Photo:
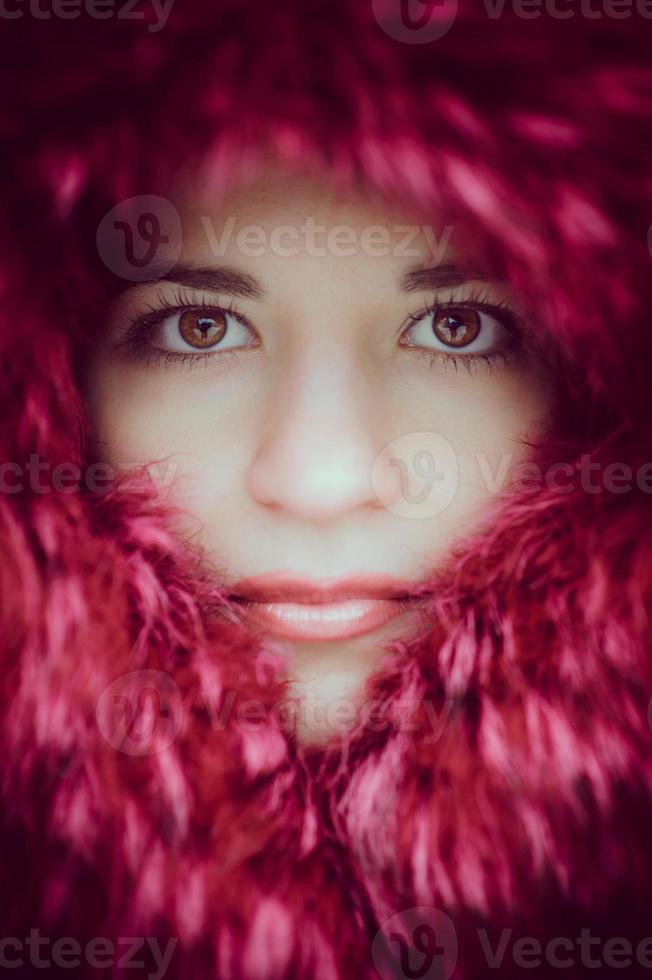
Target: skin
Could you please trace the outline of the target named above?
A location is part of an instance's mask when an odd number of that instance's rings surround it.
[[[179,506],[176,529],[201,547],[220,584],[279,570],[316,580],[358,573],[383,573],[414,584],[445,559],[451,545],[478,526],[496,497],[486,473],[511,472],[550,410],[551,392],[544,359],[525,317],[515,334],[501,324],[502,311],[486,315],[476,347],[492,337],[494,348],[517,345],[492,362],[446,347],[433,331],[428,305],[469,302],[504,305],[516,316],[524,317],[523,305],[500,284],[477,280],[434,288],[425,281],[409,292],[400,285],[405,274],[436,265],[443,274],[450,263],[461,263],[453,229],[445,252],[433,255],[432,238],[420,229],[408,246],[396,226],[430,224],[440,244],[446,237],[436,223],[363,189],[337,193],[323,180],[267,164],[261,172],[220,195],[185,187],[173,198],[183,224],[183,243],[177,265],[230,269],[256,277],[260,296],[233,296],[211,289],[175,285],[167,280],[130,284],[116,301],[88,371],[88,403],[100,456],[117,468],[158,460],[173,466],[174,477],[165,488],[166,498]],[[413,633],[424,621],[413,608],[372,633],[344,641],[275,641],[291,654],[291,679],[307,710],[298,732],[303,739],[320,739],[342,724],[340,716],[327,711],[340,698],[354,700],[391,639]],[[239,342],[225,354],[197,353],[174,361],[158,348],[159,360],[146,360],[147,340],[135,351],[121,344],[130,323],[155,307],[183,304],[227,308],[248,320],[254,332],[232,319],[226,336]],[[394,504],[406,495],[397,465],[381,450],[399,437],[423,432],[441,435],[455,452],[459,474],[453,499],[435,512],[397,513]],[[303,233],[271,239],[281,225],[301,229],[308,216],[328,230],[342,224],[353,230],[319,253]],[[179,334],[179,315],[162,313],[168,325],[149,335],[151,343],[188,348]],[[362,243],[365,229],[380,225],[388,230],[389,242],[382,255]],[[423,485],[412,464],[422,436],[406,443],[405,472],[415,494]],[[260,228],[257,250],[237,240],[237,232],[248,224]],[[237,219],[231,239],[217,256],[215,245],[229,217]]]

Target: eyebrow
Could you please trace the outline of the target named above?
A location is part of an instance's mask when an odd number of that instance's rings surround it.
[[[173,282],[193,288],[206,289],[242,297],[261,299],[265,296],[265,291],[259,280],[248,274],[237,271],[227,266],[213,267],[205,267],[176,265],[156,280]]]
[[[399,282],[403,291],[409,292],[446,287],[458,286],[470,281],[491,281],[492,277],[478,270],[449,263],[439,265],[435,267],[430,267],[415,269],[403,275]]]
[[[261,299],[265,297],[266,291],[258,279],[246,273],[240,272],[228,266],[205,267],[177,265],[159,277],[157,281],[169,281],[199,289],[207,289],[247,298]],[[461,266],[451,263],[430,267],[413,269],[402,276],[399,283],[402,290],[406,292],[413,292],[429,289],[458,286],[470,281],[490,281],[492,277],[479,270]]]

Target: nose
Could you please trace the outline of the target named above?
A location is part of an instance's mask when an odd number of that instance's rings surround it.
[[[248,472],[248,491],[259,505],[281,509],[289,514],[314,523],[331,522],[356,509],[383,507],[374,491],[372,472],[374,460],[382,448],[382,414],[379,408],[380,393],[374,394],[374,380],[362,378],[360,370],[336,357],[324,359],[322,349],[322,357],[287,369],[269,396],[265,426]]]

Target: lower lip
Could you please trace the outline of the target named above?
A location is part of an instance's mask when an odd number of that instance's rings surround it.
[[[302,603],[282,602],[264,603],[249,601],[240,602],[247,617],[277,636],[298,640],[340,640],[362,635],[380,627],[404,611],[408,604],[405,600],[364,598],[353,598],[334,602],[318,603]]]

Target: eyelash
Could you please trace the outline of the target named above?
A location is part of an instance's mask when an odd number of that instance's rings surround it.
[[[436,298],[414,314],[408,314],[408,327],[401,327],[401,337],[413,325],[436,312],[447,309],[470,309],[484,313],[497,319],[510,333],[510,342],[506,347],[492,352],[471,354],[449,353],[445,351],[407,345],[412,355],[426,358],[430,366],[439,364],[457,371],[461,367],[470,374],[483,367],[488,368],[508,363],[523,353],[525,345],[524,340],[524,324],[504,300],[489,300],[491,294],[485,289],[477,288],[472,290],[464,301],[442,301]]]
[[[206,362],[207,357],[238,357],[252,348],[232,348],[211,352],[184,353],[156,348],[149,343],[148,338],[155,326],[166,318],[188,311],[220,310],[234,317],[256,336],[256,331],[248,319],[236,310],[232,300],[228,305],[209,303],[178,288],[172,298],[172,302],[160,292],[156,303],[130,321],[116,347],[126,349],[144,363],[168,366],[184,364],[188,369]],[[494,317],[513,335],[507,347],[493,352],[474,354],[453,353],[406,344],[400,346],[410,351],[411,356],[425,357],[431,365],[438,363],[457,371],[461,366],[470,373],[482,366],[487,368],[510,361],[523,351],[523,324],[519,318],[503,300],[488,302],[488,292],[478,289],[461,301],[441,301],[436,298],[415,313],[408,313],[408,324],[401,327],[401,338],[411,326],[418,323],[426,317],[444,309],[472,309]]]
[[[208,303],[178,288],[172,296],[172,301],[160,291],[157,297],[158,302],[148,306],[147,312],[138,315],[131,320],[117,344],[116,348],[125,349],[143,363],[167,366],[183,364],[188,369],[206,362],[207,357],[214,357],[218,356],[222,359],[239,356],[250,348],[229,348],[219,351],[208,351],[193,353],[184,353],[176,351],[167,351],[152,346],[148,339],[153,329],[162,321],[168,318],[188,311],[219,310],[232,316],[256,335],[255,329],[246,317],[239,313],[232,301],[227,304]]]

